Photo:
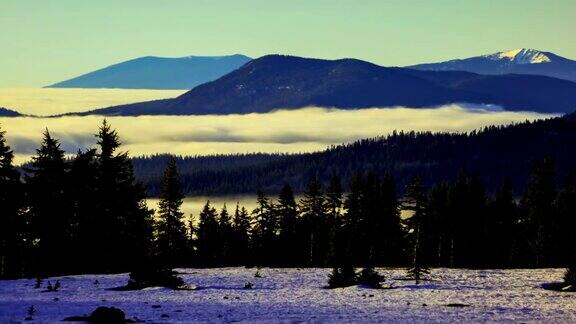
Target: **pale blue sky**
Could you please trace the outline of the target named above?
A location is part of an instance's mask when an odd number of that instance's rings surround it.
[[[331,58],[354,57],[389,66],[404,65],[471,56],[522,47],[551,51],[570,58],[576,58],[575,0],[291,0],[163,0],[0,0],[0,87],[29,86],[42,86],[128,59],[149,55],[165,56],[214,55],[240,53],[255,57],[270,53],[283,53],[310,57]]]

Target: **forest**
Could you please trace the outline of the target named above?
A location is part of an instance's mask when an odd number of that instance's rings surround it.
[[[175,158],[181,177],[183,192],[187,195],[252,194],[259,190],[271,193],[278,193],[285,183],[289,183],[295,192],[302,193],[310,177],[317,176],[323,184],[327,184],[333,175],[337,175],[346,182],[357,170],[371,170],[378,174],[391,174],[394,178],[401,193],[413,176],[421,176],[424,185],[431,186],[442,181],[455,181],[460,171],[478,174],[490,194],[497,192],[503,181],[510,181],[516,196],[524,189],[534,164],[546,158],[553,159],[559,180],[576,168],[576,121],[573,115],[568,117],[550,119],[505,126],[493,126],[467,133],[437,133],[395,132],[387,136],[362,140],[329,148],[323,152],[295,154],[253,154],[177,157],[162,155],[132,158],[137,179],[145,185],[150,196],[159,196],[162,171],[169,160]]]
[[[428,267],[503,268],[534,267],[562,267],[574,265],[576,238],[572,234],[576,224],[576,169],[559,178],[555,158],[545,157],[532,163],[529,177],[521,191],[515,191],[512,181],[504,179],[493,193],[487,190],[480,171],[469,172],[462,167],[454,179],[447,178],[430,183],[435,167],[417,169],[422,173],[399,181],[396,175],[380,168],[358,168],[346,179],[334,172],[325,184],[319,174],[302,174],[307,178],[300,199],[296,199],[292,184],[285,182],[276,197],[262,190],[257,192],[257,206],[253,211],[237,205],[216,210],[208,201],[200,215],[184,215],[180,208],[185,195],[176,159],[167,160],[159,187],[160,202],[156,212],[145,206],[145,186],[137,181],[128,154],[121,151],[119,134],[104,120],[97,133],[97,147],[81,151],[72,159],[67,159],[58,141],[46,130],[32,162],[20,172],[12,163],[13,155],[4,133],[0,131],[0,278],[41,277],[77,273],[116,273],[154,266],[159,268],[241,266],[270,267],[334,267],[336,272],[354,267],[407,266],[422,270]],[[437,135],[441,141],[480,141],[481,135]],[[326,152],[337,152],[346,148],[362,148],[362,144],[385,146],[385,142],[370,140]],[[390,136],[390,138],[429,139],[433,134]],[[550,121],[517,126],[528,135],[532,124],[538,129]],[[487,129],[484,136],[509,129]],[[443,154],[440,149],[429,148],[426,154]],[[563,120],[551,120],[564,128]],[[267,158],[271,160],[284,158],[277,156]]]

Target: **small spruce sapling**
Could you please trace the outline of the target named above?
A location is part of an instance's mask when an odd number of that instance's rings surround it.
[[[351,286],[357,284],[357,280],[358,276],[353,267],[351,266],[346,266],[338,268],[338,267],[333,268],[332,272],[329,276],[328,284],[329,288],[339,288]]]
[[[27,315],[25,319],[27,321],[32,321],[35,314],[36,314],[36,310],[34,306],[32,304],[27,310]]]
[[[41,288],[43,281],[40,277],[37,277],[35,282],[34,289],[37,289]]]
[[[385,280],[384,276],[381,275],[377,272],[371,267],[367,267],[362,270],[359,274],[357,280],[359,284],[367,286],[371,288],[382,288],[382,287],[381,283]]]

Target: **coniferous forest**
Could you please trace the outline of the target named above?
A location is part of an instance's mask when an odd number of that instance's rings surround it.
[[[217,209],[208,202],[199,215],[184,215],[181,211],[183,188],[175,159],[168,160],[159,187],[160,202],[156,213],[145,206],[146,188],[135,177],[131,160],[122,150],[119,136],[105,120],[96,133],[97,147],[80,151],[71,159],[67,158],[58,141],[47,129],[31,163],[19,170],[12,164],[13,154],[2,131],[0,135],[0,272],[1,278],[38,277],[75,273],[109,273],[135,270],[152,265],[160,268],[237,266],[314,267],[335,267],[335,277],[353,267],[365,267],[364,277],[373,278],[372,266],[408,266],[416,280],[431,267],[503,268],[522,267],[564,267],[574,263],[576,239],[572,233],[576,225],[576,169],[557,181],[557,169],[554,159],[547,157],[534,161],[525,186],[518,192],[510,180],[504,179],[495,191],[488,191],[480,173],[460,169],[455,178],[426,183],[417,175],[400,180],[389,172],[367,168],[356,170],[344,179],[336,172],[326,182],[316,174],[309,175],[299,196],[288,181],[275,193],[257,191],[257,206],[253,211],[237,205]],[[425,140],[435,135],[423,134]],[[447,134],[437,136],[445,141]],[[478,135],[469,135],[471,141]]]

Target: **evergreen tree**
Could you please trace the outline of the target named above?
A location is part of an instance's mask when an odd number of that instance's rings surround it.
[[[487,234],[485,227],[486,217],[485,213],[487,201],[483,185],[477,174],[470,176],[461,170],[456,181],[449,191],[449,206],[448,215],[450,243],[450,266],[469,267],[476,267],[485,260],[486,245],[484,241]]]
[[[341,251],[345,251],[346,255],[350,255],[352,259],[349,261],[353,264],[357,264],[361,262],[359,256],[363,249],[362,245],[363,237],[357,233],[359,233],[363,210],[362,209],[362,178],[361,174],[357,172],[350,178],[349,191],[345,199],[344,204],[343,224],[341,230],[342,234],[336,239],[336,244],[345,246],[338,249]],[[343,256],[337,257],[337,259]]]
[[[11,149],[7,144],[5,137],[5,132],[0,129],[0,278],[18,278],[24,274],[23,263],[24,259],[26,232],[26,225],[25,220],[22,214],[22,208],[24,193],[20,180],[20,176],[18,172],[12,164],[14,155]]]
[[[184,196],[181,191],[181,187],[177,167],[175,161],[171,160],[168,164],[164,173],[161,185],[158,219],[156,226],[156,252],[159,262],[164,266],[172,267],[185,264],[188,251],[188,240],[186,228],[183,219],[184,215],[181,211]]]
[[[251,220],[247,210],[243,207],[241,207],[237,204],[236,206],[232,224],[232,237],[231,252],[233,264],[238,265],[248,265],[250,262],[250,238],[249,234],[251,230]]]
[[[232,228],[231,218],[229,214],[227,208],[225,203],[218,218],[219,227],[220,243],[222,248],[220,257],[222,261],[221,263],[228,265],[230,264],[230,258],[232,257],[232,253],[231,238],[233,233]]]
[[[298,263],[303,250],[297,234],[298,226],[298,213],[297,206],[292,189],[288,184],[285,184],[279,194],[277,203],[275,206],[275,211],[277,214],[279,229],[278,243],[279,253],[283,258],[279,261],[283,265],[293,265]]]
[[[26,169],[27,203],[33,237],[36,243],[35,249],[35,270],[40,275],[58,274],[69,270],[69,264],[72,260],[71,249],[74,246],[72,228],[73,221],[72,217],[71,204],[68,187],[68,178],[69,166],[64,157],[64,152],[60,147],[60,143],[50,135],[49,131],[45,130],[40,148],[36,150],[36,155],[32,160],[31,167]]]
[[[361,265],[367,267],[373,266],[381,255],[379,248],[380,239],[382,235],[383,226],[382,222],[383,218],[381,212],[380,181],[374,172],[370,171],[365,176],[362,185],[360,203],[360,217],[357,232],[359,248],[355,254],[359,259]]]
[[[258,266],[267,265],[271,265],[278,261],[278,257],[276,253],[276,248],[278,229],[277,213],[273,210],[275,209],[274,205],[262,191],[259,191],[257,195],[257,206],[252,212],[255,223],[252,234],[252,245],[254,256]]]
[[[146,195],[143,186],[135,180],[131,162],[126,152],[117,152],[121,144],[117,132],[104,120],[96,135],[99,148],[96,157],[98,165],[96,188],[96,195],[98,203],[95,207],[99,216],[92,230],[100,244],[93,246],[94,251],[88,251],[93,258],[92,268],[96,271],[112,272],[128,270],[149,262],[151,256],[153,237],[153,230],[152,211],[147,208],[145,202]]]
[[[574,262],[573,258],[576,258],[576,236],[573,234],[576,227],[576,172],[572,172],[565,178],[563,186],[557,197],[555,209],[557,215],[551,236],[553,237],[554,257],[555,265],[569,265]]]
[[[323,266],[327,263],[327,259],[329,248],[329,235],[328,220],[325,197],[322,190],[322,185],[317,177],[312,177],[307,185],[299,204],[303,225],[305,228],[306,244],[308,247],[309,256],[308,261],[310,266]]]
[[[378,264],[399,265],[405,261],[404,252],[405,246],[400,213],[400,206],[396,190],[396,184],[392,176],[386,174],[380,182],[378,201],[378,231],[375,237],[376,241],[376,252],[375,259]]]
[[[408,271],[408,276],[415,280],[416,284],[418,284],[424,275],[428,274],[429,272],[422,257],[425,246],[423,245],[425,236],[426,235],[424,225],[427,220],[426,201],[426,195],[419,177],[415,177],[407,186],[402,208],[412,214],[407,220],[407,225],[410,229],[413,247],[412,258],[412,266]]]
[[[336,245],[343,243],[341,242],[344,233],[342,232],[343,228],[342,208],[344,203],[343,200],[343,190],[340,178],[336,175],[333,175],[327,188],[326,193],[326,205],[328,220],[329,237],[328,238],[329,242],[328,253],[328,262],[332,264],[337,263],[337,249],[343,248]]]
[[[532,252],[534,256],[533,265],[537,267],[550,266],[550,257],[552,254],[552,239],[551,235],[554,222],[553,217],[554,216],[553,207],[554,201],[556,197],[556,192],[554,176],[554,165],[551,159],[547,158],[536,163],[533,170],[524,196],[521,203],[525,216],[527,235],[532,246]]]
[[[100,248],[100,233],[97,231],[101,216],[97,207],[100,203],[97,193],[99,168],[95,149],[90,149],[84,152],[79,151],[73,160],[70,167],[70,180],[69,193],[72,204],[72,215],[73,222],[71,226],[75,235],[74,241],[78,243],[73,246],[77,264],[75,264],[73,271],[79,273],[83,273],[95,271],[94,265],[95,261],[94,252]]]
[[[450,260],[451,224],[448,217],[450,213],[449,206],[449,197],[450,187],[447,182],[442,182],[432,187],[429,194],[427,210],[428,210],[431,230],[433,232],[429,236],[429,255],[427,256],[431,265],[442,266],[450,266]]]
[[[502,267],[510,267],[515,262],[519,262],[522,254],[520,244],[523,239],[518,226],[518,218],[519,216],[518,207],[514,199],[513,189],[510,181],[505,181],[492,200],[487,212],[488,218],[487,228],[490,232],[490,239],[486,240],[487,244],[485,248],[490,254],[491,258],[486,260],[485,264],[489,263],[493,266]]]
[[[340,222],[341,211],[343,204],[343,190],[340,178],[336,175],[333,175],[330,180],[329,184],[326,191],[326,205],[327,213],[331,222],[334,223]]]
[[[215,209],[211,206],[209,200],[205,205],[199,216],[199,221],[197,233],[197,245],[199,258],[202,265],[211,266],[217,265],[218,257],[221,252],[221,245],[217,213]]]

